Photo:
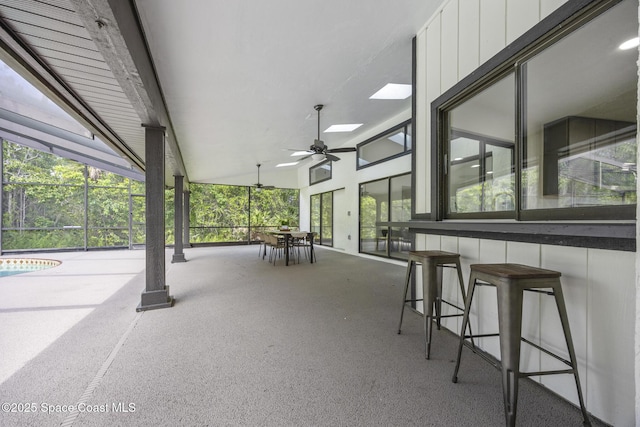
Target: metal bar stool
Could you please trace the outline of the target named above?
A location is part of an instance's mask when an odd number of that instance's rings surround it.
[[[440,329],[441,323],[441,318],[448,317],[463,316],[464,309],[442,299],[442,267],[456,268],[457,272],[459,284],[463,299],[466,299],[460,263],[460,254],[442,251],[410,251],[408,260],[405,283],[402,306],[398,331],[400,335],[405,306],[406,302],[424,301],[425,348],[425,357],[429,360],[432,332],[432,319],[436,319],[438,329]],[[421,264],[423,273],[423,299],[406,299],[412,272],[416,263]],[[442,315],[441,313],[442,302],[459,310],[460,314]],[[433,310],[435,304],[436,315],[433,317]]]
[[[580,405],[585,425],[591,425],[584,402],[579,380],[575,353],[560,281],[560,272],[516,264],[473,264],[471,268],[468,295],[465,306],[462,329],[460,335],[456,364],[452,380],[456,384],[463,344],[469,347],[476,353],[486,359],[502,372],[502,380],[506,425],[515,427],[518,393],[518,380],[522,377],[570,373],[574,375]],[[554,296],[559,314],[570,359],[569,361],[521,337],[523,295],[524,291],[536,292]],[[469,319],[469,314],[475,288],[482,285],[496,286],[497,293],[499,333],[476,335],[465,335]],[[535,372],[519,372],[521,340],[568,365],[571,369]],[[465,338],[499,336],[500,342],[501,361],[497,361],[489,355],[482,352],[465,340]],[[538,289],[550,289],[550,291],[543,291]]]

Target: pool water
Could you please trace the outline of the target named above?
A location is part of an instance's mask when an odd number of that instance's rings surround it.
[[[4,277],[18,274],[51,268],[60,264],[62,262],[55,260],[28,258],[5,258],[0,260],[0,277]]]

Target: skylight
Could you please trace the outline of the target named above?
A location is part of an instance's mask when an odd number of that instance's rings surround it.
[[[276,167],[285,167],[297,165],[300,162],[289,162],[287,163],[281,163],[276,165]]]
[[[362,126],[362,123],[358,124],[342,124],[332,125],[324,131],[325,133],[340,132],[350,132]]]
[[[372,95],[369,99],[405,99],[411,96],[412,92],[412,85],[408,84],[399,84],[389,83]]]

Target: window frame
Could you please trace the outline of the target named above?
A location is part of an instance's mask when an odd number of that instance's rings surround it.
[[[310,228],[313,229],[313,198],[318,196],[319,202],[319,213],[318,217],[320,222],[318,228],[319,228],[318,233],[317,239],[314,244],[329,247],[333,247],[334,237],[333,239],[334,227],[334,190],[324,192],[312,194],[309,197],[309,204]],[[331,194],[331,222],[330,226],[331,232],[331,244],[324,244],[323,241],[324,234],[323,231],[324,227],[323,220],[323,215],[324,195]]]
[[[325,159],[319,163],[310,167],[309,168],[309,186],[313,185],[333,179],[332,178],[332,161],[328,159]],[[312,179],[313,174],[313,170],[321,168],[322,166],[328,164],[329,166],[329,177],[314,181]]]
[[[477,160],[486,160],[489,156],[486,155],[486,145],[492,145],[503,148],[513,148],[511,155],[512,166],[512,170],[515,176],[515,170],[517,165],[516,160],[516,147],[517,143],[514,144],[494,138],[459,130],[453,129],[453,133],[460,136],[478,140],[482,148]],[[447,219],[468,219],[487,218],[510,219],[515,218],[515,210],[504,210],[502,211],[488,211],[466,212],[451,212],[445,213]],[[449,193],[448,182],[446,182],[443,191],[443,201],[445,204],[444,210],[449,210]],[[445,148],[445,161],[447,164],[443,166],[448,169],[449,165],[453,165],[453,161],[446,159],[446,156],[450,154]],[[481,161],[479,171],[484,169],[485,165]],[[482,181],[478,182],[484,182],[485,176]]]
[[[534,209],[522,210],[522,175],[524,140],[526,133],[524,126],[525,103],[524,99],[526,72],[523,62],[546,49],[550,45],[617,5],[624,0],[583,0],[566,3],[472,73],[432,102],[431,107],[431,136],[432,182],[437,183],[432,190],[430,219],[438,221],[446,219],[513,219],[517,221],[562,220],[635,220],[636,204],[580,207]],[[515,71],[515,101],[516,105],[515,130],[515,213],[508,211],[509,216],[499,212],[449,213],[447,197],[449,184],[445,175],[449,124],[447,118],[448,112],[509,74]]]
[[[412,249],[414,245],[413,233],[407,223],[402,221],[392,221],[392,180],[401,177],[408,176],[412,185],[411,195],[413,195],[413,172],[406,172],[358,183],[358,253],[385,258],[400,260],[406,261],[407,257],[396,256],[402,251],[390,251],[390,244],[391,232],[393,228],[406,228],[411,237],[410,245]],[[387,221],[381,221],[378,225],[382,228],[386,228],[387,232],[386,239],[385,254],[383,255],[374,252],[364,251],[362,247],[362,205],[361,201],[362,195],[362,186],[382,181],[386,181],[387,195]],[[411,196],[411,212],[413,212],[414,198]]]
[[[411,154],[413,150],[413,135],[411,135],[412,139],[410,147],[408,147],[407,138],[407,128],[411,127],[413,134],[413,126],[412,119],[409,119],[370,138],[356,145],[356,170],[364,169],[373,166],[407,155]],[[405,129],[404,134],[405,135],[404,142],[403,151],[399,153],[386,157],[377,160],[366,164],[367,165],[360,165],[359,159],[361,158],[361,148],[376,142],[404,128]]]

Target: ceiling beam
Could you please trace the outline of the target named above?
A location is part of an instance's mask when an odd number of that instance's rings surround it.
[[[188,185],[188,177],[167,109],[165,101],[145,39],[132,1],[112,0],[70,0],[87,30],[140,119],[143,125],[164,127],[166,131],[166,140],[167,146],[165,162],[168,176],[166,182],[171,185],[169,176],[178,175],[185,177],[185,184]]]
[[[117,135],[103,119],[84,102],[82,98],[69,87],[47,64],[0,19],[0,59],[73,117],[94,134],[113,149],[131,162],[141,170],[144,170],[144,161],[124,140]]]

